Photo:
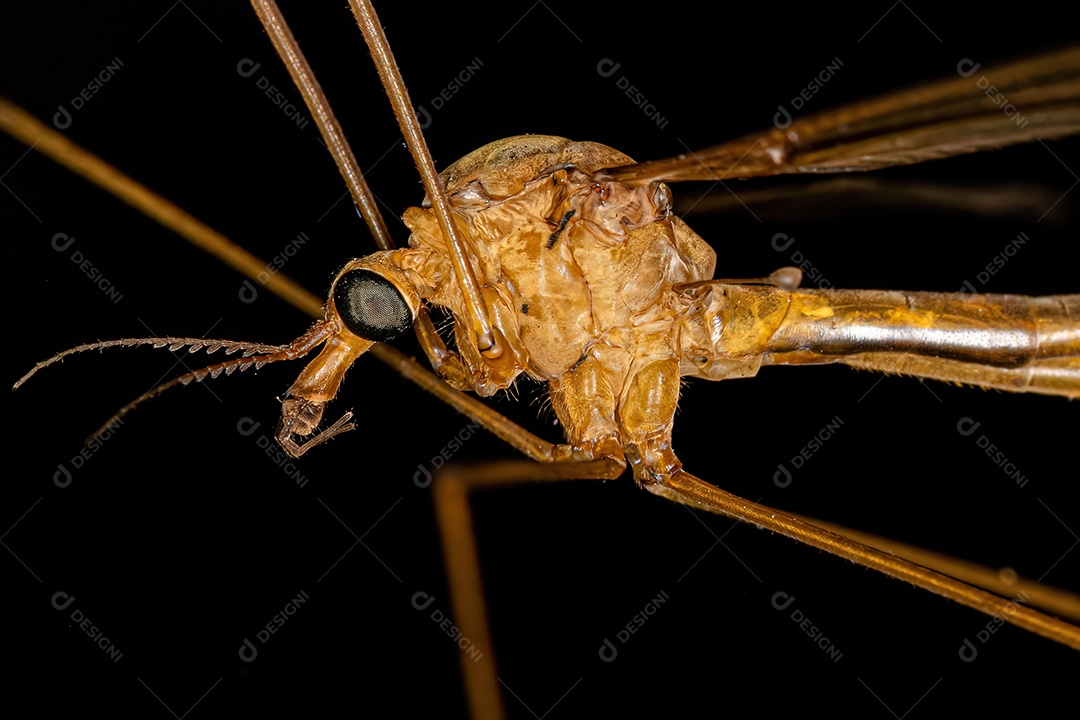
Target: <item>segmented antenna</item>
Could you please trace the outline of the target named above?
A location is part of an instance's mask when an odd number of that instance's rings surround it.
[[[333,325],[325,320],[317,322],[303,335],[287,345],[271,345],[249,342],[214,339],[165,337],[155,338],[129,338],[85,344],[68,349],[38,363],[14,384],[13,390],[17,389],[40,370],[58,362],[71,355],[93,350],[101,350],[114,347],[132,347],[149,344],[156,349],[165,348],[173,351],[187,347],[190,354],[205,349],[208,355],[223,349],[228,356],[241,351],[241,356],[186,373],[154,387],[121,408],[89,437],[88,441],[98,438],[138,405],[177,385],[189,385],[192,381],[201,382],[208,377],[215,378],[222,374],[229,375],[238,370],[244,371],[252,367],[258,369],[269,363],[301,358],[324,341],[334,330]]]
[[[205,348],[208,355],[224,348],[228,356],[243,350],[245,357],[256,353],[263,354],[271,354],[282,350],[283,346],[266,345],[257,343],[199,338],[156,337],[152,338],[129,338],[85,344],[68,349],[38,363],[13,385],[13,390],[17,390],[40,370],[61,361],[69,356],[87,351],[100,350],[115,347],[135,347],[141,345],[152,345],[155,349],[165,347],[172,351],[185,347],[189,347],[189,353],[194,353]]]

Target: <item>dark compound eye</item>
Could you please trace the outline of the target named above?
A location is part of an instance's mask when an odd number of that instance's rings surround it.
[[[364,339],[383,342],[396,338],[412,325],[414,317],[405,299],[393,284],[380,275],[369,270],[359,269],[350,271],[338,279],[333,289],[333,298],[338,314],[351,332]]]

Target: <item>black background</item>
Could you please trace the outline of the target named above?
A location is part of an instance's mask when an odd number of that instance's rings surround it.
[[[308,482],[301,488],[255,442],[277,421],[277,400],[301,368],[280,366],[170,393],[141,409],[59,489],[52,476],[109,413],[175,370],[163,350],[84,356],[49,370],[10,398],[2,508],[5,647],[12,662],[4,695],[51,714],[90,707],[149,717],[290,711],[316,716],[390,706],[405,714],[463,715],[456,646],[428,616],[448,604],[429,492],[411,480],[467,423],[369,357],[357,364],[330,413],[355,408],[363,426],[295,463]],[[970,664],[957,651],[989,621],[978,614],[773,535],[666,504],[624,481],[488,493],[476,505],[502,681],[536,715],[575,717],[597,712],[792,711],[815,705],[864,717],[1048,706],[1073,696],[1058,674],[1077,668],[1076,653],[1009,626],[996,632]],[[953,72],[963,57],[985,64],[1067,41],[1071,23],[1033,2],[990,13],[871,3],[847,13],[817,6],[665,7],[643,16],[607,4],[485,5],[482,17],[453,9],[379,8],[415,103],[427,106],[476,57],[482,68],[432,118],[427,137],[440,168],[488,140],[529,131],[602,141],[641,159],[666,156],[760,129],[836,57],[844,66],[807,104],[807,112]],[[688,468],[742,496],[891,536],[1080,590],[1075,408],[1061,399],[1010,395],[827,368],[766,370],[751,381],[687,384],[676,426],[677,449]],[[279,253],[301,231],[311,238],[284,270],[319,295],[337,266],[373,247],[312,124],[300,129],[255,86],[262,75],[300,103],[251,10],[241,3],[35,4],[1,11],[2,91],[46,121],[117,56],[124,67],[80,110],[64,133],[265,259]],[[8,383],[48,354],[85,341],[158,333],[288,342],[311,320],[265,291],[250,305],[239,301],[242,278],[121,203],[11,140],[0,137],[7,321],[4,361]],[[1022,231],[1031,241],[980,290],[1034,294],[1076,292],[1077,141],[1025,147],[883,173],[891,182],[931,181],[957,188],[996,182],[1041,188],[1030,211],[1001,219],[832,199],[809,211],[757,207],[689,221],[716,248],[723,277],[757,276],[789,261],[768,242],[780,231],[836,286],[957,291]],[[406,237],[396,215],[423,195],[348,11],[285,7],[400,241]],[[540,387],[522,382],[516,396],[492,400],[497,409],[555,439]],[[237,650],[301,591],[311,599],[245,664]],[[781,489],[772,476],[835,417],[843,426]],[[124,653],[115,663],[66,617],[77,607]],[[454,460],[512,456],[504,444],[477,432]],[[77,248],[123,296],[112,303],[68,258]],[[834,663],[789,617],[798,608],[844,654]],[[975,443],[984,433],[1030,481],[1020,488]],[[623,645],[615,634],[661,592],[670,599]],[[624,75],[668,122],[661,129],[615,86]],[[67,613],[53,609],[49,598],[61,590],[77,598]],[[240,77],[235,66],[246,57],[262,64],[255,77]],[[426,613],[409,604],[416,591],[436,596]],[[49,246],[61,231],[77,239],[65,254]],[[797,598],[786,613],[769,604],[777,591]],[[597,657],[605,637],[620,649],[611,664]],[[964,416],[982,423],[975,437],[955,431]],[[236,433],[244,416],[262,423],[251,438]],[[621,64],[612,78],[595,72],[604,57]],[[692,201],[709,188],[689,185],[675,190]],[[736,194],[772,184],[733,184]],[[510,696],[512,716],[530,713]]]

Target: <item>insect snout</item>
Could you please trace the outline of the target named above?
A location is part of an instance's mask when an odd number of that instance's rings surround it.
[[[317,357],[311,361],[287,392],[275,438],[291,457],[298,457],[311,448],[341,433],[355,428],[350,411],[327,429],[316,432],[328,402],[335,397],[346,373],[353,363],[375,343],[393,339],[412,326],[420,305],[419,295],[409,284],[403,271],[392,263],[388,253],[384,252],[348,262],[335,278],[328,300],[326,318],[293,344],[301,355],[321,343],[326,343]]]
[[[295,458],[303,454],[312,447],[342,433],[355,429],[355,423],[350,422],[353,412],[346,412],[340,419],[327,429],[313,436],[324,414],[326,403],[313,401],[300,397],[287,397],[283,403],[282,414],[275,432],[275,439],[288,455]],[[295,438],[310,438],[299,444]]]
[[[297,398],[289,397],[284,400],[282,410],[282,416],[279,421],[277,429],[277,435],[295,435],[303,437],[311,435],[321,421],[326,404],[322,402],[313,402],[305,398]]]

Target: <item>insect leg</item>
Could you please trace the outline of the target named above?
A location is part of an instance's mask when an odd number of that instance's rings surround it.
[[[563,427],[570,447],[585,449],[594,457],[616,458],[622,462],[629,462],[639,483],[649,483],[681,466],[671,448],[671,431],[680,389],[680,363],[671,350],[669,337],[664,333],[656,333],[645,330],[636,337],[637,358],[624,349],[601,344],[594,345],[572,370],[550,383],[552,405]]]
[[[256,280],[267,267],[265,263],[160,195],[147,188],[95,155],[76,145],[14,104],[0,97],[0,129],[132,206],[252,280]],[[312,316],[322,318],[324,302],[281,273],[272,274],[264,281],[267,289]]]
[[[611,459],[593,461],[539,463],[524,461],[505,461],[466,466],[447,466],[435,476],[433,491],[436,515],[441,536],[455,621],[463,636],[467,638],[478,653],[474,662],[463,662],[462,667],[471,716],[475,718],[500,718],[506,715],[496,671],[492,643],[480,570],[474,525],[468,496],[473,490],[506,487],[531,482],[554,482],[579,479],[610,480],[622,474],[625,465]]]
[[[492,331],[491,322],[481,296],[481,290],[469,259],[471,251],[455,229],[449,205],[423,137],[415,110],[409,101],[405,85],[378,18],[370,2],[366,0],[350,0],[350,6],[372,54],[373,59],[429,198],[435,210],[443,235],[446,239],[458,285],[461,290],[477,349],[487,357],[498,358],[503,350]]]
[[[798,352],[770,354],[764,358],[762,365],[828,364],[839,363],[865,370],[901,375],[912,376],[1014,392],[1023,392],[1080,398],[1080,357],[1050,358],[1036,359],[1021,367],[1006,368],[910,354],[876,353],[862,353],[845,356],[831,356],[802,351]]]
[[[302,96],[347,186],[379,249],[390,250],[396,246],[369,186],[344,135],[330,104],[278,7],[273,0],[252,0],[255,10]],[[419,308],[414,326],[417,338],[436,371],[453,386],[459,389],[471,389],[469,377],[459,356],[448,350],[437,333],[425,308]]]
[[[594,457],[623,458],[623,453],[618,439],[619,429],[615,420],[616,398],[607,370],[595,355],[590,354],[580,361],[573,370],[554,380],[548,385],[554,411],[564,429],[564,433],[571,446],[582,448],[592,453]]]
[[[817,527],[774,509],[743,499],[720,489],[687,472],[679,471],[657,483],[645,486],[649,491],[673,501],[756,525],[833,554],[960,603],[996,618],[1005,620],[1017,626],[1076,649],[1080,649],[1080,628],[990,593],[884,552]]]
[[[1080,621],[1080,596],[1067,590],[1054,587],[1019,576],[1008,568],[996,568],[985,566],[937,552],[817,519],[793,514],[797,518],[809,524],[848,538],[972,585],[1006,597],[1026,597],[1027,604],[1074,622]]]

